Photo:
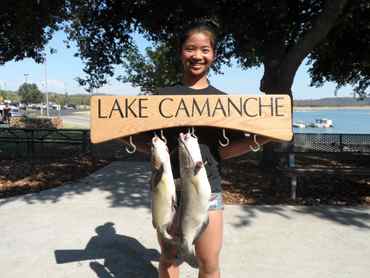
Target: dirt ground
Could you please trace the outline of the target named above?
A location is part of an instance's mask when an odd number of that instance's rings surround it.
[[[288,178],[280,177],[272,170],[261,169],[258,165],[258,160],[251,154],[235,159],[228,160],[222,163],[222,172],[224,200],[226,204],[281,204],[304,205],[317,205],[324,204],[341,206],[354,205],[370,205],[370,177],[344,177],[332,176],[308,177],[300,178],[297,193],[297,198],[294,202],[290,197],[290,187]],[[0,160],[0,198],[32,192],[37,192],[51,187],[62,186],[65,182],[79,179],[88,175],[117,159],[127,159],[123,156],[104,158],[89,154],[66,158],[30,160]],[[306,158],[303,162],[298,159],[297,163],[313,163]],[[144,159],[142,156],[128,159]]]

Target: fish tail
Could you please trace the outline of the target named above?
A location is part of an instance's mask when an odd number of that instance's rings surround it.
[[[168,230],[164,230],[162,236],[163,234],[163,239],[168,242],[170,242],[174,241],[174,237],[170,235],[167,231]]]

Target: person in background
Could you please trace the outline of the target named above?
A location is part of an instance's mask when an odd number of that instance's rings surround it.
[[[9,107],[8,103],[6,103],[4,108],[3,111],[3,121],[9,125],[10,125],[11,112],[11,108]]]

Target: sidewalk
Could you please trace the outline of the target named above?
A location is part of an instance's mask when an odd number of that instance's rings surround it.
[[[114,277],[118,278],[157,277],[157,270],[159,253],[154,230],[151,223],[149,185],[150,169],[148,163],[133,162],[115,162],[86,178],[61,187],[44,191],[38,194],[32,194],[0,200],[0,261],[2,278],[59,278],[64,277],[103,278]],[[274,206],[225,206],[225,236],[221,264],[223,278],[251,277],[256,278],[314,278],[318,277],[333,278],[359,278],[368,277],[370,269],[370,208],[308,207]],[[181,267],[181,277],[197,277],[196,271],[185,265]]]

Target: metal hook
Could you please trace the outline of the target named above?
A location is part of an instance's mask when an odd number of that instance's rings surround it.
[[[258,143],[256,138],[256,134],[255,133],[253,139],[257,147],[255,148],[256,147],[252,147],[252,145],[250,145],[250,149],[254,152],[258,152],[261,148],[261,145]]]
[[[220,140],[219,139],[219,144],[223,147],[225,147],[229,145],[230,141],[228,137],[227,138],[225,129],[222,129],[222,133],[223,137],[226,141],[226,143],[224,143]]]
[[[125,148],[127,153],[132,154],[136,151],[136,146],[133,142],[132,140],[132,136],[130,136],[129,139],[130,145],[132,149],[130,150],[127,145]]]
[[[195,134],[195,130],[194,127],[189,128],[191,127],[189,127],[187,131],[187,133],[188,133],[193,137],[197,139],[198,138]]]
[[[195,134],[195,129],[193,126],[191,129],[191,135],[195,138],[197,139],[198,138]]]
[[[162,140],[163,140],[165,144],[167,144],[167,140],[164,135],[163,130],[162,128],[160,131],[160,136]]]

